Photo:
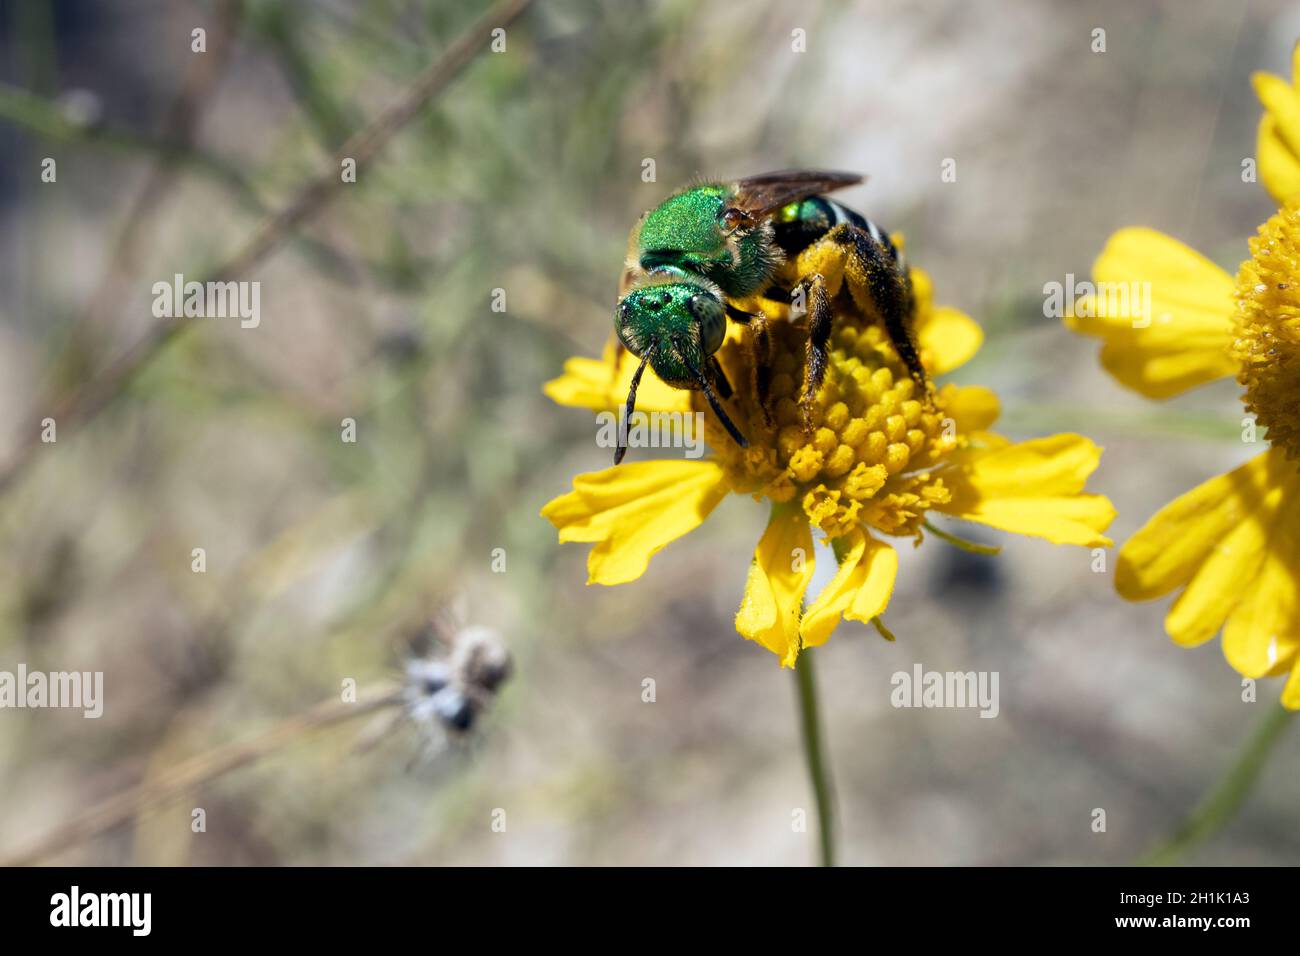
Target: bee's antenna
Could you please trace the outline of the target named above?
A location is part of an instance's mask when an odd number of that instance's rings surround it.
[[[640,380],[656,343],[652,343],[647,347],[639,365],[632,378],[626,402],[626,408],[623,421],[619,425],[617,435],[617,445],[614,460],[615,467],[622,462],[627,450],[626,437],[631,417],[635,409],[636,396]]]
[[[688,369],[699,384],[713,411],[730,435],[742,449],[748,449],[747,441],[723,409],[710,382],[700,369],[686,362],[683,354],[683,360],[687,365]]]

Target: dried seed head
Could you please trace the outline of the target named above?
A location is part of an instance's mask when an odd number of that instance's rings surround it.
[[[510,675],[512,658],[496,631],[485,627],[468,627],[448,636],[451,648],[447,656],[438,658],[413,658],[405,664],[406,679],[403,693],[410,718],[418,725],[428,728],[439,728],[451,734],[462,734],[472,730],[479,714],[489,706],[495,693]]]
[[[512,667],[512,658],[497,632],[489,628],[479,626],[464,629],[457,636],[451,659],[452,667],[462,682],[470,687],[494,694],[510,675]]]

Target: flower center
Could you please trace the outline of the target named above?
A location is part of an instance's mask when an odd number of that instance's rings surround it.
[[[1243,400],[1272,443],[1283,448],[1288,459],[1300,458],[1300,205],[1280,210],[1259,228],[1258,235],[1250,240],[1252,258],[1242,264],[1236,282],[1235,336],[1232,350],[1241,367],[1237,379],[1246,389]]]
[[[811,523],[833,539],[864,523],[889,534],[916,534],[925,511],[933,504],[946,502],[950,495],[940,479],[926,472],[956,445],[955,427],[938,411],[914,397],[916,385],[880,326],[860,320],[855,310],[837,305],[827,371],[813,408],[811,432],[805,429],[801,406],[808,337],[806,325],[783,319],[771,320],[772,374],[765,411],[760,405],[750,335],[728,339],[718,357],[736,393],[729,403],[751,445],[744,451],[728,438],[700,395],[694,398],[696,410],[706,411],[706,435],[724,467],[733,490],[782,502],[798,497]]]

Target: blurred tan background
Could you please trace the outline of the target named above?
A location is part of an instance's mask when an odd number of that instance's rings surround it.
[[[1043,283],[1086,276],[1108,233],[1130,223],[1165,229],[1234,270],[1250,233],[1272,211],[1262,185],[1241,182],[1259,116],[1249,72],[1287,72],[1300,14],[1291,3],[638,2],[540,0],[508,29],[505,53],[482,52],[327,209],[245,277],[261,281],[261,327],[208,319],[168,344],[88,428],[61,428],[0,496],[0,669],[103,670],[106,712],[97,722],[66,711],[0,711],[0,855],[175,762],[254,733],[339,694],[340,682],[391,679],[440,607],[501,631],[515,656],[515,674],[471,739],[451,745],[366,719],[294,743],[49,859],[102,864],[806,864],[815,858],[815,834],[791,833],[791,808],[810,808],[790,674],[731,626],[763,510],[739,499],[655,559],[643,580],[615,589],[584,587],[586,547],[560,546],[537,510],[577,473],[607,466],[589,415],[553,406],[539,390],[571,354],[598,355],[607,336],[627,232],[640,212],[697,175],[730,177],[790,166],[843,167],[871,177],[843,200],[906,238],[909,257],[933,274],[938,301],[963,308],[985,326],[986,349],[955,378],[998,388],[1013,438],[1075,429],[1107,446],[1095,483],[1120,509],[1111,534],[1120,542],[1166,500],[1245,458],[1236,387],[1229,381],[1159,406],[1124,391],[1098,369],[1095,346],[1042,315]],[[0,462],[22,449],[54,397],[82,384],[153,325],[151,284],[215,267],[472,22],[487,5],[413,0],[78,3],[4,0],[0,19]],[[1170,830],[1219,776],[1281,690],[1268,681],[1249,705],[1217,645],[1177,650],[1162,633],[1163,604],[1124,605],[1086,551],[1000,536],[1001,557],[973,557],[934,540],[905,559],[887,619],[898,643],[846,625],[817,656],[846,864],[1125,864]],[[1240,817],[1193,862],[1283,864],[1299,861],[1300,739],[1285,739]],[[893,710],[889,676],[918,662],[933,670],[998,670],[1002,712]],[[195,26],[232,37],[228,60],[206,81],[189,46]],[[342,418],[356,418],[358,442],[340,442]],[[191,808],[207,810],[207,833],[191,833]],[[40,181],[45,156],[57,158],[57,183]],[[193,547],[206,549],[207,573],[191,572]],[[654,158],[658,182],[641,182],[642,159]],[[791,52],[793,29],[806,30],[807,53]],[[645,677],[657,681],[657,703],[641,702]],[[1107,833],[1090,829],[1096,807],[1107,810]],[[956,160],[957,182],[940,181],[943,160]],[[494,288],[506,289],[507,311],[490,310]],[[173,114],[190,81],[201,92]]]

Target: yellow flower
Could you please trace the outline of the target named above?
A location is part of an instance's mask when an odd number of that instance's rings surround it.
[[[804,432],[797,401],[803,382],[807,335],[805,320],[791,318],[789,306],[765,298],[738,302],[741,308],[769,316],[774,358],[766,408],[759,404],[749,333],[733,322],[717,356],[736,393],[726,404],[750,444],[744,451],[730,439],[699,393],[668,389],[647,370],[638,397],[638,410],[702,412],[713,457],[702,460],[642,460],[575,477],[572,491],[548,503],[541,513],[559,529],[559,541],[594,543],[588,562],[589,583],[618,585],[640,577],[657,551],[701,524],[730,492],[771,501],[771,515],[755,552],[736,622],[738,632],[775,653],[783,666],[793,666],[801,648],[823,645],[841,619],[870,622],[886,611],[899,561],[887,537],[908,537],[920,544],[931,511],[1058,543],[1103,547],[1114,511],[1107,498],[1082,493],[1087,478],[1097,466],[1101,450],[1084,437],[1066,434],[1015,444],[988,431],[999,413],[997,397],[985,387],[944,385],[929,403],[917,395],[914,382],[878,323],[867,322],[840,298],[828,369],[817,399],[811,435]],[[917,307],[916,333],[927,368],[937,376],[966,362],[982,343],[980,327],[958,310],[933,306],[930,280],[921,270],[912,270]],[[609,348],[602,360],[572,359],[544,392],[561,404],[611,412],[622,405],[636,361]],[[814,572],[814,531],[832,546],[839,570],[814,599],[805,594]],[[787,266],[787,279],[816,271],[811,251]]]
[[[1260,175],[1268,191],[1279,204],[1283,205],[1300,195],[1300,43],[1293,49],[1291,82],[1272,74],[1258,72],[1252,75],[1252,84],[1265,110],[1260,123],[1257,139],[1257,155]]]
[[[1149,229],[1124,229],[1112,236],[1093,268],[1099,294],[1083,300],[1067,322],[1078,331],[1103,339],[1102,363],[1123,384],[1153,398],[1165,398],[1212,380],[1232,375],[1245,387],[1244,401],[1272,446],[1239,468],[1208,481],[1164,507],[1120,549],[1116,575],[1116,590],[1129,601],[1150,600],[1182,589],[1164,622],[1169,636],[1181,646],[1197,646],[1221,632],[1225,658],[1245,678],[1291,674],[1281,697],[1286,708],[1300,709],[1300,513],[1294,506],[1300,489],[1300,207],[1292,205],[1274,215],[1250,242],[1252,257],[1241,266],[1236,279],[1178,241]],[[1121,284],[1150,282],[1150,310],[1108,307],[1102,284]],[[1270,188],[1276,186],[1279,166],[1272,166]],[[1279,123],[1264,125],[1274,136]]]

